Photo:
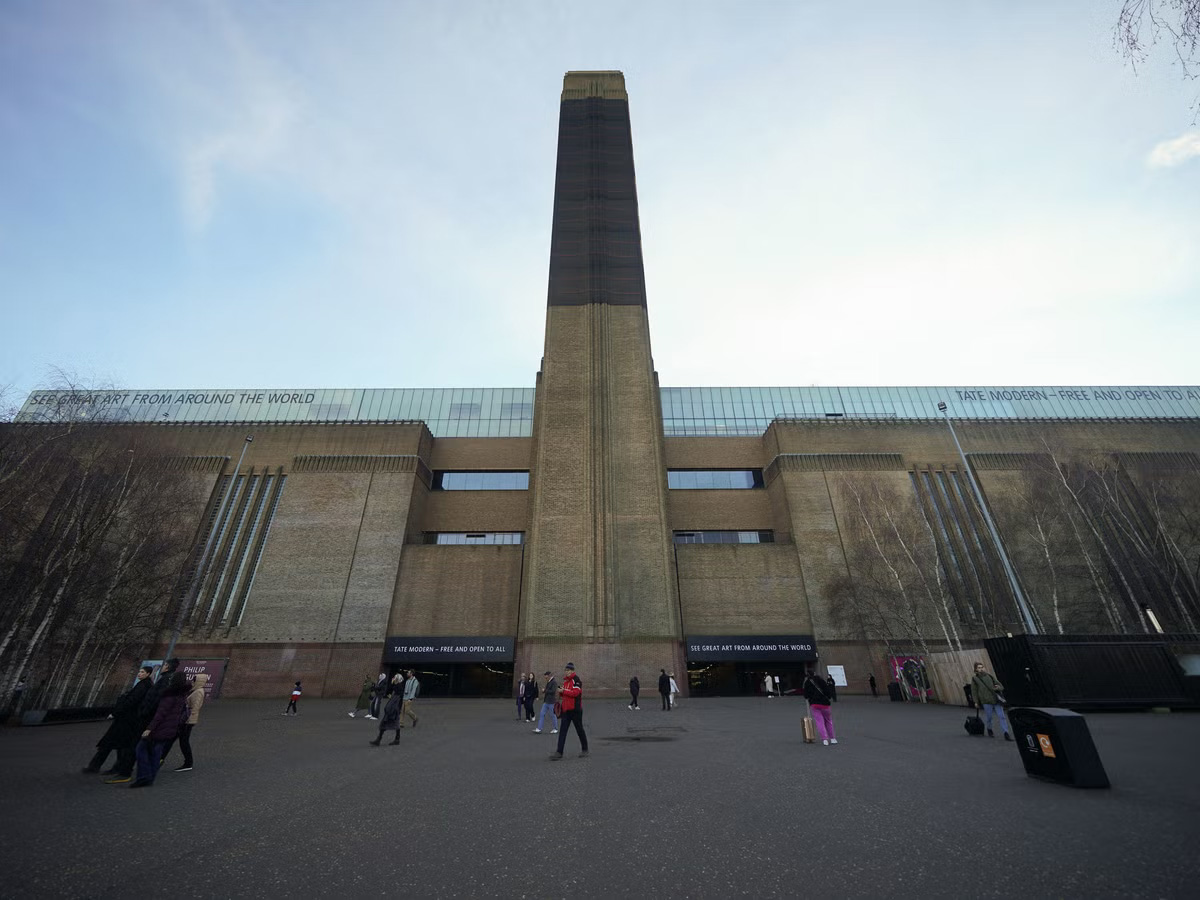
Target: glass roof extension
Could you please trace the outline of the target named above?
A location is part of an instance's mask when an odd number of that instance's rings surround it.
[[[946,401],[951,416],[961,419],[1200,419],[1200,386],[1139,386],[944,387],[661,387],[665,435],[760,435],[775,418],[820,419],[939,419],[938,401]],[[36,391],[30,395],[15,419],[26,422],[68,419],[83,421],[188,423],[221,422],[375,422],[424,421],[435,437],[526,437],[532,434],[534,388],[457,388],[453,389],[241,389],[93,391]]]

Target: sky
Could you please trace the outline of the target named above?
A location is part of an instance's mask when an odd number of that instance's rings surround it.
[[[1185,82],[1165,46],[1135,73],[1112,44],[1119,2],[1008,3],[608,2],[177,2],[5,0],[0,16],[0,383],[18,401],[65,369],[79,385],[148,388],[532,387],[542,357],[559,94],[566,70],[622,69],[629,92],[655,365],[664,386],[1196,384],[1200,306],[1200,127],[1193,123],[1198,84]]]

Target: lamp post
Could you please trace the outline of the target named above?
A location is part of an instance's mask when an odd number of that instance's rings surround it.
[[[1026,598],[1022,590],[980,487],[967,460],[948,413],[948,408],[946,402],[939,402],[937,406],[945,420],[957,450],[968,480],[998,553],[1027,633],[1032,634],[1039,633]]]
[[[181,634],[186,616],[195,601],[201,586],[203,571],[216,538],[216,533],[220,528],[214,527],[213,532],[208,535],[205,546],[196,568],[196,576],[190,589],[180,605],[167,649],[164,655],[164,661],[171,659],[177,642]],[[218,508],[215,523],[219,525],[236,486],[236,481],[246,451],[253,440],[253,435],[247,435],[244,440],[240,455],[231,475],[229,484]]]

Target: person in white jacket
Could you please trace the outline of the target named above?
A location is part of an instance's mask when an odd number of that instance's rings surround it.
[[[771,674],[764,675],[764,691],[767,697],[770,698],[774,696],[774,684]]]
[[[670,704],[672,708],[675,704],[679,695],[679,689],[674,677],[673,673],[669,673],[670,695]]]

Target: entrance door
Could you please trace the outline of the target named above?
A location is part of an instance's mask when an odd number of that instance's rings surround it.
[[[765,679],[767,675],[779,676],[779,690],[785,695],[802,694],[802,683],[812,664],[800,662],[760,663],[730,663],[690,663],[688,667],[689,687],[693,696],[766,696]]]
[[[456,664],[402,663],[389,666],[389,677],[402,670],[415,669],[420,684],[420,697],[510,697],[514,667],[513,663],[462,663]]]

